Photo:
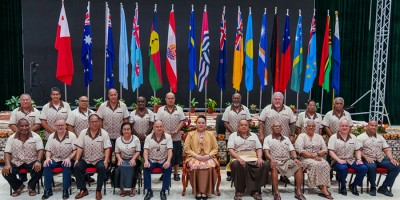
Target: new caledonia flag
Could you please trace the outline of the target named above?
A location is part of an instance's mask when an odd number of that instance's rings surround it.
[[[149,49],[150,62],[149,77],[150,83],[153,90],[154,91],[156,91],[162,88],[162,84],[161,65],[160,61],[159,42],[158,26],[157,15],[157,5],[155,5],[155,8],[153,14],[153,22],[151,30]]]

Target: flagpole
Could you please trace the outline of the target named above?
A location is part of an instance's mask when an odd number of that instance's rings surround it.
[[[297,92],[296,104],[296,108],[299,109],[299,93]]]
[[[322,114],[323,110],[323,103],[324,91],[322,87],[321,89],[321,93],[322,91],[321,98],[321,104],[320,109],[321,107],[320,114]]]
[[[87,97],[90,102],[90,94],[89,96],[90,92],[89,94],[90,86],[90,84],[88,84],[87,93]]]
[[[248,108],[249,100],[249,92],[247,90],[247,100],[246,105]]]
[[[191,107],[192,109],[191,100],[191,91],[190,89],[189,96],[189,120],[191,119],[190,115],[191,117]]]
[[[332,92],[332,101],[333,102],[334,102],[335,94],[334,89]],[[332,109],[333,110],[334,109],[334,105],[332,102]]]
[[[103,98],[105,101],[106,97],[106,51],[107,51],[105,47],[104,56],[104,77],[103,94]],[[107,11],[108,4],[109,3],[105,2],[105,30],[107,34]],[[106,33],[105,36],[105,44],[107,44],[107,35]]]
[[[221,88],[220,93],[220,113],[222,113],[222,106],[223,96],[223,92]]]
[[[261,112],[262,100],[262,89],[260,86],[260,92],[259,105],[259,109]]]
[[[120,82],[120,99],[124,98],[122,96],[122,84]]]
[[[66,103],[67,101],[67,88],[65,83],[64,82],[64,86],[65,98]]]
[[[284,97],[284,104],[286,104],[287,99],[286,98],[287,94],[287,90],[285,88]]]

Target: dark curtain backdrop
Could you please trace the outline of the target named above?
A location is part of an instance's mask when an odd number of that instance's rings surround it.
[[[334,30],[334,11],[338,10],[339,14],[342,64],[341,79],[341,96],[345,98],[345,104],[350,105],[370,89],[374,35],[376,0],[328,0],[320,1],[316,0],[318,49],[321,47],[327,9],[331,10],[331,23],[332,35]],[[2,52],[0,61],[1,65],[0,82],[1,89],[0,96],[0,108],[4,109],[4,101],[12,95],[17,95],[23,92],[23,82],[22,29],[21,1],[4,0],[1,7],[1,31],[2,35],[0,47]],[[386,103],[392,124],[400,124],[400,117],[396,115],[400,110],[396,104],[400,99],[398,89],[400,85],[399,79],[400,73],[399,65],[400,61],[399,55],[400,47],[400,2],[392,0],[392,4],[389,59],[388,68],[386,99]],[[364,112],[369,110],[370,97],[368,95],[358,103],[349,112]],[[325,92],[323,109],[324,113],[331,109],[332,103],[332,92],[328,93]],[[310,17],[303,17],[303,38],[308,38]],[[230,11],[228,18],[229,29],[235,26],[236,11]],[[315,85],[312,94],[312,98],[321,100],[321,87]],[[258,35],[259,23],[254,22],[262,16],[254,15],[253,20],[254,35]],[[114,7],[113,17],[114,26],[118,26],[119,11]],[[198,33],[201,25],[201,12],[197,10],[196,15]],[[142,47],[143,55],[145,60],[147,48],[147,38]],[[243,21],[247,21],[248,9],[242,9]],[[295,24],[297,20],[296,15],[291,14],[291,25]],[[269,30],[272,25],[272,15],[269,11]],[[80,63],[75,62],[76,73],[79,73]],[[354,117],[358,119],[367,120],[368,115]],[[59,6],[57,9],[51,8],[58,18]],[[130,21],[127,13],[127,28],[130,29]],[[177,37],[182,37],[185,44],[187,33]],[[233,38],[233,31],[228,31],[228,37]],[[189,20],[185,18],[182,26],[186,26]],[[305,53],[308,45],[306,41],[303,45]],[[320,50],[318,50],[318,67],[320,63]],[[215,20],[217,25],[220,21],[209,17],[210,21]],[[79,6],[82,16],[85,9]],[[372,1],[372,9],[370,17],[370,1]],[[283,26],[283,14],[279,26]],[[165,35],[167,24],[159,25],[164,27]],[[81,34],[77,34],[76,40],[80,40]],[[68,20],[74,16],[68,15],[69,10],[67,9]],[[118,36],[114,33],[115,45]],[[235,7],[238,2],[233,3],[229,6]],[[233,41],[229,41],[228,47],[233,45]],[[225,95],[224,102],[231,95]],[[48,19],[56,24],[56,19]],[[101,90],[101,85],[93,90]],[[141,28],[142,33],[149,30]],[[295,31],[293,27],[291,31],[293,36]],[[216,9],[216,12],[220,14],[220,9]],[[226,87],[230,87],[229,79]],[[228,51],[228,58],[232,56]],[[54,36],[48,39],[53,41]],[[212,44],[218,39],[214,38]],[[195,9],[201,9],[197,5]],[[255,46],[259,42],[255,40]],[[267,94],[264,98],[270,98]],[[280,35],[283,30],[279,29]],[[306,60],[306,53],[303,58]],[[218,100],[219,97],[212,97]],[[164,22],[169,21],[164,18]],[[254,98],[258,100],[258,95]],[[80,15],[75,17],[82,18]],[[165,8],[162,10],[170,10]],[[164,85],[168,85],[165,81]]]
[[[12,95],[17,96],[21,94],[24,90],[23,85],[23,63],[22,24],[21,5],[21,1],[17,0],[2,0],[0,4],[0,51],[0,99],[0,110],[6,110],[5,100],[10,98]]]

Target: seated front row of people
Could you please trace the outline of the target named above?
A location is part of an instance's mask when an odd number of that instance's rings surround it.
[[[255,134],[249,131],[249,123],[245,120],[240,120],[237,131],[231,135],[228,142],[228,149],[233,159],[232,168],[232,176],[236,191],[234,199],[240,200],[244,192],[251,194],[256,199],[261,199],[261,187],[269,181],[269,170],[271,170],[274,199],[280,199],[278,188],[278,172],[289,177],[295,174],[296,182],[295,199],[306,199],[300,190],[303,179],[303,168],[308,170],[308,186],[312,188],[316,186],[322,191],[319,195],[328,199],[333,199],[328,189],[330,185],[329,174],[329,165],[323,158],[327,153],[325,144],[321,136],[315,133],[315,123],[310,119],[306,125],[306,132],[299,135],[294,148],[289,139],[281,135],[282,128],[278,122],[274,122],[272,126],[272,135],[265,138],[263,147]],[[74,198],[79,199],[89,194],[85,182],[85,170],[90,165],[96,167],[98,175],[98,181],[96,189],[96,199],[102,199],[101,190],[109,164],[111,143],[107,132],[99,127],[100,118],[95,114],[91,114],[89,118],[89,128],[82,131],[77,139],[73,133],[66,131],[66,125],[64,120],[56,120],[56,131],[50,135],[46,148],[46,158],[44,162],[45,188],[43,199],[49,198],[52,194],[51,184],[53,179],[52,168],[57,167],[63,167],[63,199],[68,199],[71,175],[71,169],[74,165],[77,186],[80,191]],[[368,180],[371,184],[370,195],[375,196],[376,192],[389,196],[394,196],[387,188],[392,187],[400,169],[398,162],[394,159],[389,147],[383,137],[376,134],[377,125],[375,121],[368,122],[367,131],[356,138],[350,132],[350,128],[347,120],[342,120],[339,125],[341,130],[330,138],[328,149],[333,159],[333,166],[337,171],[341,186],[340,193],[346,195],[346,181],[348,167],[354,168],[357,172],[355,180],[349,186],[353,194],[358,195],[357,186],[362,184],[362,180],[369,169]],[[17,124],[18,131],[9,138],[5,150],[5,164],[2,173],[14,191],[11,196],[19,196],[26,186],[16,177],[20,169],[25,168],[31,173],[31,179],[28,183],[28,191],[30,196],[36,196],[35,187],[43,173],[41,162],[43,154],[43,144],[39,135],[29,130],[29,122],[25,119],[20,119]],[[191,171],[191,182],[197,199],[207,199],[209,195],[214,193],[215,179],[215,166],[219,164],[216,159],[217,147],[215,138],[213,134],[205,130],[206,118],[201,116],[197,122],[197,130],[188,134],[188,138],[185,144],[185,152],[187,156],[187,164]],[[162,189],[160,193],[161,199],[166,199],[165,190],[169,189],[171,172],[172,144],[172,137],[165,133],[162,121],[156,121],[153,126],[154,132],[147,136],[144,145],[144,187],[147,191],[145,199],[150,200],[154,194],[151,188],[151,170],[155,167],[162,168],[164,176]],[[115,179],[116,186],[121,189],[121,196],[125,196],[124,189],[130,188],[130,196],[135,195],[136,173],[136,163],[141,147],[139,139],[133,135],[132,126],[128,123],[124,123],[121,127],[121,136],[117,141],[116,156],[118,160]],[[376,167],[382,167],[388,169],[389,173],[382,186],[377,190],[375,185]],[[268,161],[262,159],[262,148]]]

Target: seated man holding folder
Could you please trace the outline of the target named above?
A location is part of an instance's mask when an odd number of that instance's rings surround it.
[[[231,134],[228,141],[228,148],[232,161],[231,167],[232,171],[232,180],[234,184],[236,190],[235,195],[235,200],[241,200],[243,192],[249,193],[257,200],[261,200],[261,186],[267,184],[269,173],[269,165],[262,158],[262,146],[256,134],[251,132],[249,128],[249,122],[244,119],[239,121],[238,127],[238,131]]]

